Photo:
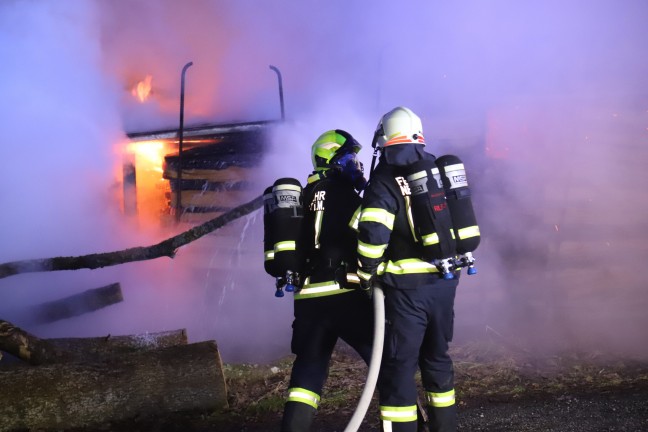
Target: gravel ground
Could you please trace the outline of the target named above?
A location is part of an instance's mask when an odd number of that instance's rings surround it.
[[[548,432],[597,432],[601,431],[648,432],[648,365],[645,361],[639,362],[622,361],[575,354],[538,360],[501,354],[491,361],[477,360],[481,355],[481,350],[471,348],[457,352],[457,375],[459,431],[482,432]],[[220,424],[202,430],[202,432],[265,432],[278,430],[280,415],[276,413]],[[311,432],[343,432],[355,407],[342,406],[335,409],[320,409]],[[346,382],[349,376],[360,375],[352,359],[341,357],[336,359],[330,375],[334,380],[328,390],[328,394],[358,386],[355,382]],[[380,432],[375,399],[361,428],[360,432]]]
[[[627,390],[622,389],[594,394],[569,393],[550,398],[534,398],[504,402],[486,402],[463,408],[460,413],[459,431],[491,432],[502,431],[535,431],[586,432],[608,431],[639,432],[648,431],[648,387]]]
[[[608,389],[599,393],[591,393],[583,389],[557,395],[538,394],[532,397],[514,398],[507,400],[475,399],[459,405],[459,431],[486,432],[648,432],[648,385],[642,384],[633,388]],[[138,432],[259,432],[279,431],[280,418],[275,414],[247,420],[242,418],[234,422],[221,419],[217,421],[207,419],[199,420],[199,415],[143,422],[108,430]],[[341,414],[329,413],[317,416],[311,432],[343,432],[350,418],[348,411]],[[380,432],[379,424],[371,410],[359,432]]]

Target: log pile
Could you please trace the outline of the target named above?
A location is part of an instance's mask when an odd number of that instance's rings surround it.
[[[40,339],[4,321],[0,321],[0,351],[5,351],[27,362],[0,367],[0,431],[47,429],[64,430],[74,428],[98,428],[111,422],[195,410],[212,411],[227,408],[227,393],[219,351],[214,341],[188,343],[185,330],[152,334],[94,338]]]

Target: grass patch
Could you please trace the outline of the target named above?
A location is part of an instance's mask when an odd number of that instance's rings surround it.
[[[503,400],[537,396],[541,394],[549,396],[573,391],[586,392],[598,392],[613,388],[639,386],[648,386],[648,362],[605,358],[595,353],[568,353],[542,357],[520,350],[490,342],[469,344],[453,347],[451,351],[455,367],[455,378],[459,404],[468,404],[484,399]],[[230,408],[226,414],[231,417],[253,421],[272,418],[280,419],[289,382],[293,357],[290,356],[268,365],[244,364],[225,364],[224,369],[229,394]],[[334,352],[318,415],[340,414],[349,415],[354,411],[364,386],[368,368],[347,346]],[[415,377],[421,391],[421,400],[424,400],[420,377],[418,372]],[[376,408],[377,398],[375,394],[370,412]]]

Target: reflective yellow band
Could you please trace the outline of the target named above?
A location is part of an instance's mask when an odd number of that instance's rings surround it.
[[[358,274],[359,278],[365,281],[368,281],[372,276],[372,274],[371,273],[367,273],[363,271],[360,269],[357,270],[357,276]]]
[[[361,206],[359,206],[354,213],[349,223],[349,227],[356,231],[358,231],[358,227],[360,219],[360,216]]]
[[[395,422],[409,422],[417,420],[417,412],[416,405],[411,406],[403,407],[380,406],[380,416],[381,420],[385,420]]]
[[[296,242],[294,241],[285,241],[281,242],[275,243],[274,247],[274,251],[275,253],[285,251],[294,251],[296,248]]]
[[[324,292],[336,290],[341,289],[338,283],[334,281],[327,281],[325,282],[309,284],[305,284],[303,288],[299,291],[308,294],[306,293]]]
[[[373,245],[359,241],[358,243],[357,251],[359,255],[369,258],[380,258],[383,254],[388,245],[387,244],[379,245]]]
[[[437,233],[436,232],[431,234],[422,236],[423,246],[427,246],[440,243],[439,242],[439,238]]]
[[[408,195],[404,197],[407,219],[409,228],[412,235],[412,237],[417,243],[419,242],[414,225],[414,223],[411,206],[411,197]]]
[[[425,170],[412,174],[406,177],[408,182],[412,182],[421,178],[426,177],[427,177],[427,174]]]
[[[386,226],[389,230],[393,229],[394,220],[395,216],[387,211],[383,209],[377,208],[366,208],[362,209],[360,217],[360,222],[375,222],[380,223]]]
[[[287,399],[288,401],[304,403],[311,406],[317,410],[320,399],[320,396],[313,392],[303,388],[290,388],[289,393]]]
[[[405,259],[395,262],[389,261],[386,263],[381,263],[378,268],[377,274],[389,273],[396,274],[432,273],[437,273],[438,269],[435,265],[419,259]]]
[[[459,164],[448,165],[444,167],[444,170],[447,172],[461,170],[465,170],[464,164],[462,163],[457,163]]]
[[[320,173],[314,173],[307,178],[307,182],[308,184],[313,183],[323,178]],[[321,168],[323,170],[328,168]],[[318,169],[320,169],[319,167]]]
[[[317,249],[321,248],[320,247],[320,239],[321,231],[323,216],[323,211],[316,211],[315,214],[315,230],[314,247]]]
[[[264,259],[265,261],[269,261],[274,259],[274,250],[267,250],[269,251],[264,251]]]
[[[349,292],[354,290],[350,289],[341,288],[337,282],[333,281],[328,281],[324,282],[311,284],[307,283],[299,291],[295,293],[294,298],[299,299],[328,296],[331,295],[335,295]]]
[[[355,291],[354,289],[338,288],[334,290],[316,292],[318,291],[310,291],[304,292],[304,289],[302,289],[294,295],[294,299],[296,300],[312,298],[322,297],[343,294],[350,292]]]
[[[347,282],[359,284],[360,283],[360,279],[358,275],[355,273],[348,273],[346,274]]]
[[[282,185],[275,186],[273,187],[273,191],[286,190],[291,190],[301,192],[302,190],[301,186],[288,184],[280,184]]]
[[[436,232],[431,234],[422,236],[423,246],[427,246],[440,243],[439,242],[439,237],[437,233]],[[449,230],[451,239],[455,239],[455,235],[453,230],[451,229]]]
[[[473,226],[472,226],[460,229],[456,232],[458,233],[459,239],[465,239],[480,236],[480,232],[479,228],[477,225]]]
[[[451,406],[455,404],[455,391],[454,389],[447,392],[442,393],[438,393],[428,392],[426,394],[428,400],[428,404],[433,407],[446,407]]]

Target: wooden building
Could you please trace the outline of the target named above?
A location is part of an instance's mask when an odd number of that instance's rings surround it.
[[[193,224],[202,223],[258,196],[263,188],[255,180],[255,171],[260,165],[268,144],[268,134],[278,121],[261,121],[256,122],[188,127],[183,130],[183,155],[179,155],[178,129],[130,133],[129,156],[124,165],[124,183],[123,206],[125,215],[136,215],[141,224],[167,223],[174,221]]]

